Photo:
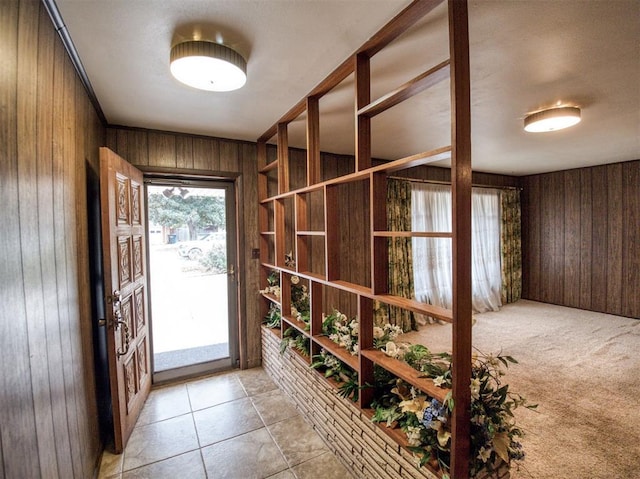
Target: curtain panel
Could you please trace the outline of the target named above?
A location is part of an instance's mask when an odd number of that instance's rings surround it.
[[[521,214],[520,191],[514,189],[510,190],[502,190],[500,195],[501,207],[501,252],[502,302],[505,304],[514,302],[520,299],[522,290],[522,264],[521,241]]]
[[[390,294],[410,299],[414,297],[413,290],[413,270],[411,238],[389,238],[388,243],[389,271],[388,284]],[[392,179],[387,180],[387,227],[389,231],[412,231],[411,216],[411,184],[407,181]],[[384,305],[377,303],[375,307],[375,318],[378,326],[387,322],[401,327],[406,332],[416,328],[413,312],[396,307]]]

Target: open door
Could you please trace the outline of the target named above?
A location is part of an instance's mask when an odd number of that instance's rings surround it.
[[[114,446],[116,454],[122,452],[135,425],[138,416],[149,393],[151,384],[147,312],[148,308],[145,224],[145,211],[143,207],[143,174],[112,151],[103,147],[100,151],[100,179],[104,282],[106,294],[107,343],[114,429]]]

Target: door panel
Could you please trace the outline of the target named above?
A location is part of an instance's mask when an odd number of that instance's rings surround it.
[[[122,452],[131,433],[149,392],[151,384],[148,334],[146,277],[147,273],[145,247],[144,210],[141,203],[143,179],[142,173],[116,154],[107,148],[100,148],[100,178],[104,281],[107,294],[107,335],[110,383],[114,423],[114,446],[116,454]]]

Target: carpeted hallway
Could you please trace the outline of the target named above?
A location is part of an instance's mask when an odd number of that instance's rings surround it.
[[[516,415],[519,425],[528,432],[522,443],[527,456],[520,470],[512,472],[512,478],[557,479],[640,478],[640,320],[521,300],[516,303],[504,306],[501,311],[478,314],[473,331],[474,347],[485,353],[502,351],[518,360],[519,364],[511,366],[504,379],[510,389],[523,395],[532,403],[539,403],[537,412],[518,408]],[[402,336],[402,340],[426,345],[434,352],[451,350],[451,325],[432,324]]]

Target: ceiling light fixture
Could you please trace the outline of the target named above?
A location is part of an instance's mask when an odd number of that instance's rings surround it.
[[[195,88],[208,91],[232,91],[240,88],[246,83],[246,61],[239,53],[224,45],[207,41],[188,41],[172,46],[170,54],[170,67],[172,75],[182,83]]]
[[[573,126],[581,121],[581,110],[577,107],[566,106],[552,108],[536,112],[529,115],[524,119],[524,129],[528,132],[546,132],[559,130]]]

